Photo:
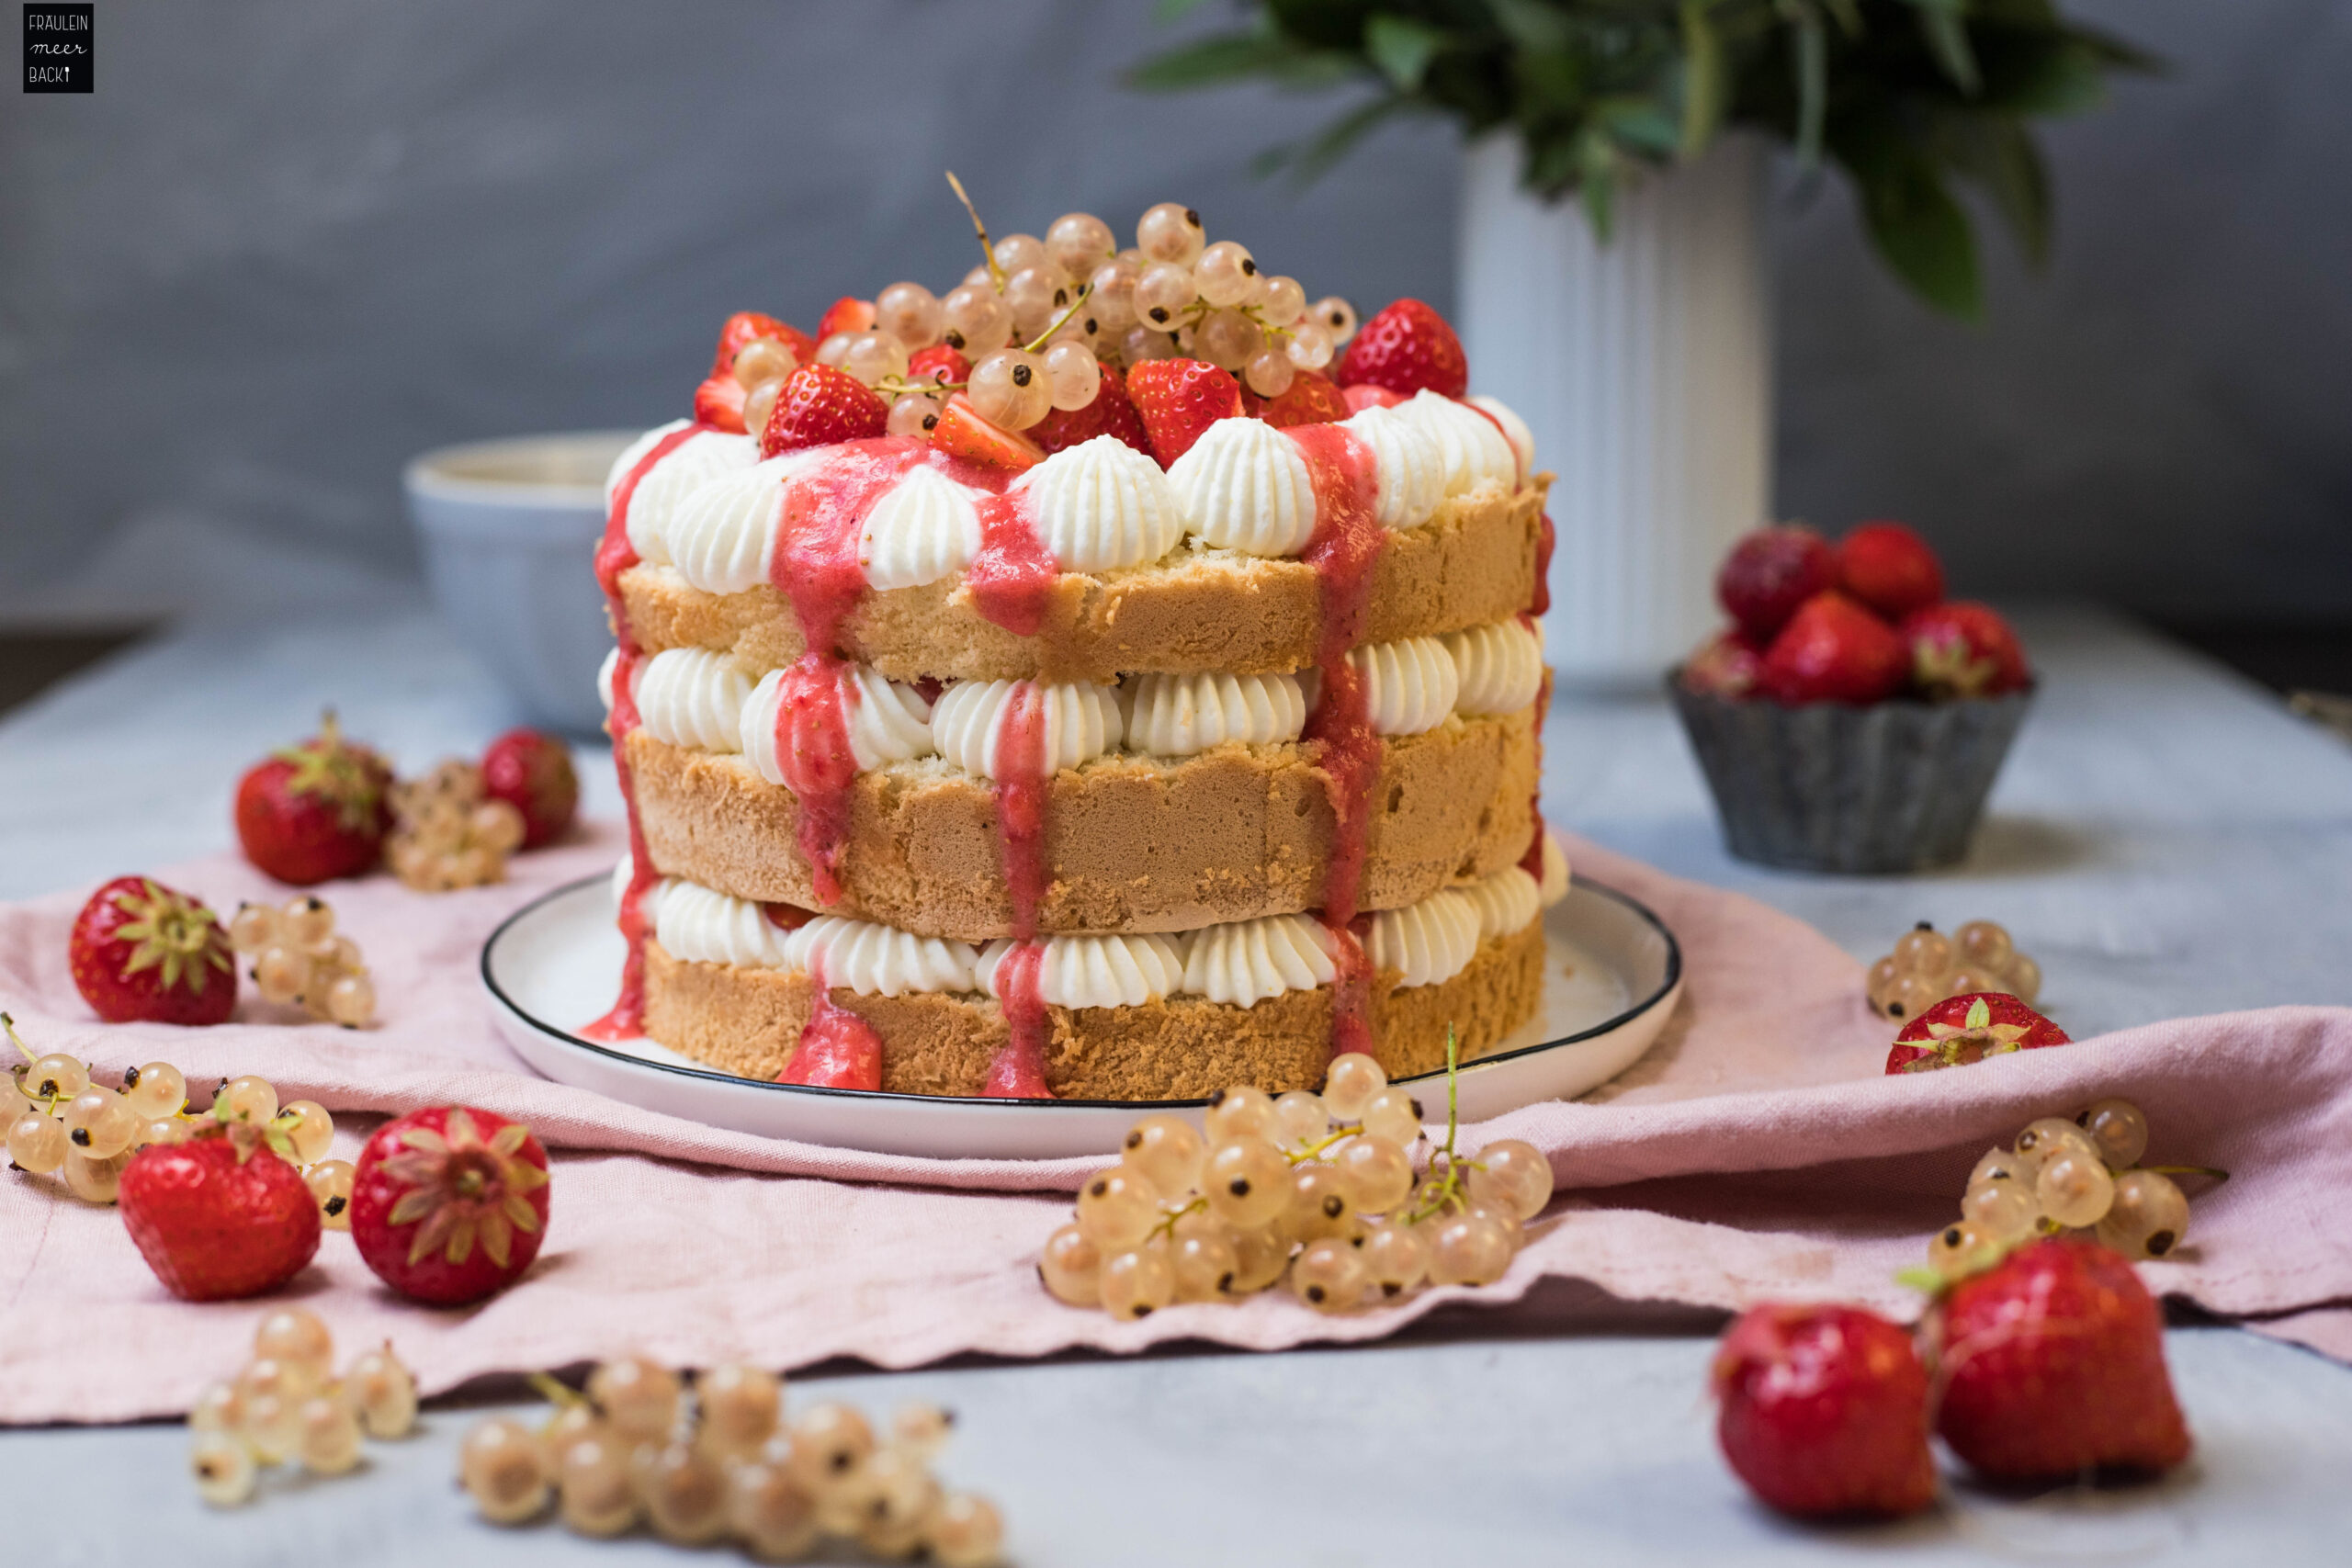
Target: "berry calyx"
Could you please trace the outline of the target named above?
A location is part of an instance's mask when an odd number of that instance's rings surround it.
[[[215,914],[202,902],[141,876],[113,879],[95,892],[79,913],[68,941],[69,965],[79,991],[101,1019],[108,1022],[144,1021],[209,1024],[225,1021],[234,1005],[238,983],[226,935]]]
[[[548,1206],[548,1176],[545,1153],[526,1125],[475,1108],[447,1107],[418,1111],[390,1123],[372,1137],[357,1165],[349,1213],[353,1235],[364,1260],[388,1285],[416,1299],[442,1304],[470,1303],[501,1289],[530,1266],[542,1242]]]
[[[1884,1066],[1886,1075],[1920,1072],[1972,1065],[1994,1055],[2072,1043],[2069,1036],[2059,1026],[2014,997],[1997,993],[1978,993],[1947,998],[1915,1017],[1897,1036]]]
[[[1910,650],[1912,680],[1928,695],[1941,697],[1992,697],[2024,689],[2032,682],[2020,641],[2005,618],[1988,605],[1962,601],[1936,604],[1914,613],[1901,624],[1899,635]]]
[[[390,821],[388,795],[393,776],[390,766],[371,748],[344,739],[332,709],[324,715],[317,737],[277,751],[241,779],[235,804],[236,827],[244,854],[261,870],[282,882],[300,886],[364,872],[375,864]]]

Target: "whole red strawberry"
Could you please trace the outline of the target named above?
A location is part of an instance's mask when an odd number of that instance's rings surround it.
[[[696,389],[693,403],[693,415],[696,423],[729,434],[746,434],[743,418],[747,391],[730,372],[719,372],[707,377]]]
[[[1290,388],[1278,397],[1267,399],[1242,388],[1244,412],[1279,428],[1342,421],[1353,412],[1336,384],[1313,371],[1296,371]]]
[[[2052,1237],[2018,1247],[1994,1267],[1951,1286],[1934,1319],[1941,1394],[1936,1429],[1956,1454],[1986,1477],[2017,1481],[2069,1479],[2098,1468],[2163,1471],[2182,1461],[2192,1443],[2168,1379],[2159,1309],[2128,1260],[2103,1246]]]
[[[916,382],[929,380],[942,386],[963,384],[968,380],[970,367],[969,360],[954,347],[942,344],[914,352],[910,357],[907,379]]]
[[[1763,1305],[1747,1312],[1725,1335],[1713,1363],[1713,1381],[1719,1402],[1718,1441],[1734,1470],[1760,1499],[1782,1512],[1802,1517],[1852,1515],[1898,1516],[1917,1511],[1932,1503],[1937,1483],[1928,1441],[1928,1378],[1906,1331],[1863,1309],[1836,1305]]]
[[[526,828],[523,848],[533,849],[556,841],[571,829],[578,808],[579,784],[567,746],[555,737],[527,728],[516,728],[498,737],[487,749],[480,763],[486,795],[509,802],[522,815]]]
[[[1351,414],[1374,407],[1394,407],[1407,400],[1405,396],[1384,388],[1368,385],[1345,386],[1341,389],[1342,401]]]
[[[1726,556],[1714,581],[1717,599],[1743,632],[1760,645],[1769,644],[1803,604],[1837,583],[1837,556],[1827,542],[1808,527],[1792,525],[1758,528],[1742,536]]]
[[[1054,410],[1024,434],[1044,452],[1049,455],[1106,434],[1148,455],[1152,451],[1145,427],[1126,390],[1125,378],[1118,367],[1105,364],[1102,368],[1102,380],[1094,400],[1077,410]]]
[[[543,1241],[550,1200],[547,1156],[527,1127],[488,1111],[461,1106],[422,1110],[387,1123],[371,1138],[357,1161],[349,1213],[352,1235],[364,1262],[392,1289],[417,1300],[442,1305],[469,1303],[499,1291],[528,1269]]]
[[[366,872],[377,863],[390,820],[389,792],[394,777],[390,767],[372,749],[343,739],[332,711],[323,717],[319,736],[279,751],[242,776],[234,803],[234,821],[244,854],[260,870],[282,882],[302,886]]]
[[[1204,361],[1182,358],[1147,361],[1128,369],[1125,389],[1147,431],[1151,452],[1163,468],[1169,468],[1191,447],[1212,423],[1242,414],[1239,385],[1231,374]]]
[[[1988,1056],[2072,1043],[2064,1030],[2012,995],[1987,992],[1951,997],[1921,1012],[1903,1028],[1891,1049],[1884,1070],[1887,1075],[1934,1070],[1973,1064]]]
[[[133,1156],[120,1176],[118,1201],[128,1232],[157,1278],[175,1294],[191,1302],[242,1298],[270,1291],[288,1280],[312,1259],[322,1236],[319,1204],[297,1167],[273,1151],[258,1130],[215,1124],[202,1125],[183,1143],[150,1145]]]
[[[1894,630],[1869,610],[1832,590],[1808,600],[1769,645],[1763,660],[1762,687],[1767,694],[1788,705],[1826,702],[1866,705],[1894,696],[1904,686],[1909,671],[1905,645]]]
[[[95,892],[80,911],[69,936],[69,967],[78,989],[101,1020],[109,1022],[149,1021],[207,1026],[226,1021],[233,1009],[239,984],[234,960],[217,916],[199,900],[140,876],[116,877]]]
[[[1407,396],[1427,389],[1448,397],[1461,397],[1467,391],[1467,360],[1454,331],[1434,309],[1417,299],[1402,299],[1365,321],[1340,360],[1336,378],[1342,386],[1370,384]]]
[[[1941,600],[1944,593],[1944,575],[1940,562],[1927,543],[1907,527],[1894,522],[1869,522],[1854,527],[1837,547],[1838,587],[1893,623]]]
[[[710,371],[713,377],[731,374],[737,356],[752,342],[763,338],[780,341],[793,351],[797,362],[804,362],[811,356],[817,344],[808,335],[779,319],[759,312],[744,311],[730,316],[723,326]]]
[[[872,301],[845,296],[836,299],[820,320],[816,334],[818,344],[840,333],[858,333],[873,330],[877,319],[876,308]]]
[[[1926,692],[1936,696],[1990,697],[2026,688],[2032,681],[2020,642],[2005,619],[1986,604],[1962,601],[1938,604],[1915,613],[1902,623],[1899,633],[1910,650],[1913,680]]]
[[[761,440],[763,457],[787,451],[883,435],[887,427],[888,408],[876,394],[842,370],[814,363],[800,366],[786,379]]]
[[[950,395],[928,434],[933,447],[945,454],[971,463],[1017,473],[1042,462],[1045,452],[1024,434],[1007,430],[980,416],[961,392]]]
[[[1729,698],[1744,698],[1756,693],[1762,676],[1762,650],[1735,627],[1720,632],[1698,648],[1682,665],[1679,679],[1687,690]]]

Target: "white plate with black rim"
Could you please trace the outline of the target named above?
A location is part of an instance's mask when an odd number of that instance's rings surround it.
[[[1051,1158],[1095,1154],[1113,1147],[1140,1111],[1161,1109],[1198,1111],[1201,1101],[1033,1100],[913,1096],[763,1082],[721,1073],[646,1038],[605,1044],[577,1032],[611,1007],[626,952],[613,918],[609,877],[599,876],[559,888],[525,906],[497,929],[483,947],[481,970],[501,1034],[532,1066],[549,1078],[671,1115],[755,1134],[829,1146],[938,1158]],[[1533,1020],[1458,1074],[1461,1115],[1475,1122],[1531,1103],[1581,1095],[1626,1069],[1654,1043],[1681,994],[1683,960],[1674,936],[1648,908],[1614,889],[1582,881],[1544,917],[1547,944],[1542,1002]],[[1442,1072],[1407,1081],[1442,1089]]]

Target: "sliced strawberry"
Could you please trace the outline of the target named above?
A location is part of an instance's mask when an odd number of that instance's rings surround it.
[[[1417,299],[1406,299],[1394,302],[1363,323],[1339,364],[1337,378],[1342,385],[1370,384],[1408,396],[1424,389],[1459,399],[1467,390],[1467,359],[1453,329],[1434,309]]]
[[[1171,467],[1216,421],[1242,415],[1239,384],[1231,374],[1205,362],[1182,357],[1146,362],[1128,370],[1125,389],[1148,434],[1151,452],[1163,468]]]
[[[239,981],[224,931],[214,913],[200,901],[142,877],[124,876],[110,881],[91,896],[78,915],[68,938],[69,967],[78,990],[101,1019],[108,1022],[153,1021],[208,1026],[226,1021],[234,1007]]]
[[[815,344],[808,335],[781,320],[763,313],[745,311],[730,316],[723,328],[710,372],[714,377],[731,372],[736,358],[750,343],[762,338],[775,339],[792,349],[797,362],[805,362],[813,353]]]
[[[742,414],[747,392],[729,371],[710,375],[698,386],[694,396],[693,412],[695,423],[729,434],[746,434]]]
[[[1838,546],[1838,587],[1893,623],[1942,600],[1944,593],[1943,568],[1932,549],[1913,531],[1893,521],[1862,524],[1849,532]]]
[[[888,410],[882,399],[846,372],[814,363],[801,366],[786,378],[761,439],[763,457],[797,449],[881,436],[886,433]]]
[[[1904,1027],[1891,1048],[1884,1070],[1888,1076],[1972,1065],[1989,1056],[2072,1043],[2064,1030],[2012,995],[1985,992],[1951,997],[1926,1010]]]
[[[1904,687],[1910,663],[1905,642],[1873,613],[1833,590],[1810,598],[1773,639],[1765,654],[1762,684],[1767,694],[1790,705],[1824,702],[1866,705],[1892,697]]]
[[[1962,601],[1937,604],[1916,612],[1901,624],[1900,634],[1910,652],[1913,681],[1928,694],[1939,696],[1990,697],[2030,687],[2031,677],[2019,639],[2004,617],[1984,604]]]
[[[1743,698],[1756,694],[1763,674],[1763,650],[1735,627],[1718,633],[1694,651],[1682,666],[1679,678],[1683,686],[1691,692],[1730,698]]]
[[[1737,540],[1720,566],[1714,584],[1717,600],[1743,631],[1759,645],[1769,644],[1807,600],[1838,585],[1837,554],[1826,539],[1808,527],[1792,525],[1756,528]]]
[[[1148,436],[1125,388],[1125,378],[1117,366],[1105,364],[1102,368],[1102,380],[1095,400],[1079,410],[1054,410],[1027,434],[1043,452],[1050,454],[1106,434],[1149,456],[1151,450]]]
[[[930,380],[940,386],[961,385],[968,380],[971,367],[968,359],[956,348],[941,343],[910,355],[908,379],[916,382]]]
[[[840,333],[858,333],[873,330],[877,320],[876,308],[871,300],[844,296],[837,299],[821,317],[816,333],[817,344]]]
[[[1006,430],[979,416],[961,392],[948,397],[929,436],[933,446],[944,454],[975,463],[1015,472],[1025,470],[1044,459],[1045,452],[1023,434]]]
[[[1245,412],[1279,428],[1342,421],[1352,412],[1339,388],[1325,377],[1309,370],[1296,372],[1291,387],[1277,398],[1266,399],[1243,387],[1242,399]]]
[[[1719,1402],[1718,1442],[1736,1472],[1769,1506],[1795,1517],[1905,1516],[1932,1503],[1937,1483],[1928,1445],[1928,1379],[1907,1332],[1864,1309],[1836,1305],[1762,1305],[1745,1314],[1724,1337],[1712,1371]]]
[[[1363,384],[1341,387],[1341,397],[1350,414],[1374,407],[1393,407],[1408,400],[1405,395],[1374,385]]]

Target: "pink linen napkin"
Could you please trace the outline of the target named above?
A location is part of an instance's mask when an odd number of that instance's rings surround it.
[[[1906,1314],[1918,1303],[1891,1280],[1951,1214],[1973,1158],[2033,1117],[2126,1092],[2150,1112],[2153,1160],[2225,1166],[2236,1179],[2196,1198],[2188,1247],[2145,1271],[2153,1288],[2352,1359],[2352,1238],[2325,1201],[2352,1183],[2352,1010],[2292,1008],[2161,1023],[1948,1073],[1882,1077],[1888,1031],[1860,1002],[1859,965],[1815,931],[1751,899],[1672,878],[1591,846],[1571,846],[1579,874],[1620,887],[1654,908],[1683,941],[1690,992],[1652,1055],[1586,1102],[1529,1106],[1467,1134],[1525,1137],[1550,1154],[1563,1194],[1498,1285],[1426,1292],[1401,1305],[1328,1319],[1275,1292],[1233,1306],[1181,1306],[1132,1324],[1057,1305],[1035,1282],[1034,1257],[1091,1162],[944,1161],[844,1153],[687,1123],[532,1077],[492,1032],[475,970],[480,943],[504,915],[541,891],[610,866],[618,829],[605,825],[566,847],[519,859],[502,887],[424,897],[380,876],[322,889],[373,969],[385,1021],[363,1032],[290,1022],[248,996],[233,1023],[207,1031],[96,1024],[65,971],[65,932],[86,889],[0,908],[0,998],[35,1048],[74,1050],[107,1074],[162,1055],[201,1084],[249,1070],[334,1110],[346,1158],[379,1114],[461,1100],[527,1120],[556,1153],[549,1242],[531,1274],[507,1293],[467,1312],[421,1309],[380,1288],[338,1234],[287,1292],[323,1313],[345,1350],[390,1337],[432,1393],[485,1373],[572,1364],[634,1346],[686,1365],[740,1358],[784,1368],[845,1355],[896,1368],[967,1351],[1024,1357],[1085,1345],[1119,1352],[1184,1337],[1255,1349],[1379,1337],[1450,1301],[1515,1302],[1547,1275],[1586,1280],[1616,1298],[1733,1309],[1765,1297],[1840,1297]],[[175,1412],[242,1359],[258,1305],[178,1303],[148,1273],[116,1216],[21,1173],[0,1184],[0,1421],[103,1420]],[[230,856],[162,874],[220,908],[286,893]],[[33,1327],[62,1323],[106,1357],[35,1359]]]

